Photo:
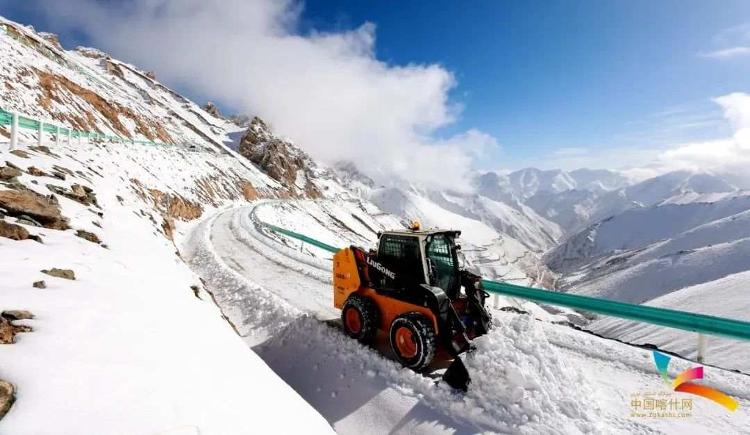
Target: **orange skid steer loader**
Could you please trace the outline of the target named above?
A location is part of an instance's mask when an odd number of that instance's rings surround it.
[[[442,377],[452,387],[466,391],[470,380],[467,370],[459,358],[460,354],[472,349],[471,340],[486,333],[491,326],[491,317],[484,307],[488,294],[482,290],[481,277],[459,267],[459,245],[455,243],[461,231],[443,230],[420,231],[417,225],[411,230],[390,231],[379,234],[378,248],[369,252],[354,246],[342,249],[333,258],[333,280],[334,306],[342,310],[341,319],[345,334],[364,343],[371,341],[380,329],[385,332],[394,355],[401,364],[416,371],[425,371],[440,350],[455,358]]]

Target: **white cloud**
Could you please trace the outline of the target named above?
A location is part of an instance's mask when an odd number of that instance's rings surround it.
[[[750,55],[750,23],[746,23],[724,29],[716,34],[713,39],[714,45],[721,48],[703,53],[699,53],[699,56],[713,59],[724,60],[733,59]]]
[[[681,169],[704,170],[722,174],[743,187],[750,187],[750,95],[743,93],[734,93],[715,98],[714,102],[721,106],[725,117],[731,125],[734,131],[733,136],[706,141],[685,143],[670,147],[660,152],[653,162],[641,170],[652,170],[656,173],[662,173],[671,170]]]
[[[700,54],[703,57],[711,58],[716,59],[731,59],[750,55],[750,47],[744,46],[734,46],[736,47],[731,47]]]
[[[449,92],[455,85],[454,75],[439,65],[388,65],[375,57],[376,28],[369,22],[353,30],[330,33],[316,32],[304,35],[298,32],[302,4],[292,0],[135,0],[103,4],[94,0],[72,0],[64,2],[44,2],[43,8],[54,23],[85,33],[98,46],[146,68],[155,70],[162,80],[183,85],[199,93],[265,118],[280,133],[292,138],[315,157],[328,161],[350,159],[360,163],[365,171],[385,177],[399,177],[451,186],[464,185],[477,149],[497,145],[494,139],[473,129],[442,141],[434,138],[435,130],[453,122],[460,108],[449,100]]]

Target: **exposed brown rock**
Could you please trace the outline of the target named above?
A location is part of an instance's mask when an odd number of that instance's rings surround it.
[[[242,190],[244,198],[249,201],[255,200],[259,198],[259,195],[257,191],[253,185],[245,181],[242,185]]]
[[[152,80],[156,80],[156,76],[155,72],[151,71],[149,71],[145,73],[145,76]]]
[[[11,344],[15,342],[15,336],[16,332],[11,322],[3,318],[0,318],[0,344]]]
[[[0,344],[13,344],[15,341],[15,334],[23,332],[31,332],[32,328],[28,326],[24,325],[17,325],[13,324],[12,319],[8,318],[4,316],[0,316]]]
[[[136,191],[144,200],[150,197],[156,209],[163,215],[182,220],[187,221],[199,218],[202,214],[203,210],[201,205],[186,199],[179,195],[165,193],[157,189],[149,189],[145,190],[142,184],[137,180],[133,179],[132,181],[136,187]]]
[[[99,244],[102,242],[101,241],[97,235],[91,232],[84,230],[80,229],[76,231],[76,236],[80,237],[93,243]]]
[[[117,103],[104,98],[91,90],[81,86],[62,75],[54,74],[38,69],[34,69],[39,79],[39,88],[42,93],[39,97],[39,105],[50,107],[50,100],[63,104],[69,104],[69,94],[74,95],[84,100],[97,112],[109,122],[112,127],[122,135],[130,139],[132,135],[122,122],[120,118],[130,118],[135,125],[135,131],[153,141],[158,141],[166,143],[173,143],[172,139],[162,125],[155,120],[141,117],[130,109]],[[95,117],[89,116],[85,119],[65,113],[56,115],[56,119],[70,124],[81,130],[96,130]]]
[[[22,173],[20,170],[9,166],[3,166],[0,170],[0,181],[9,181],[21,175]]]
[[[41,271],[41,272],[51,276],[71,280],[76,280],[74,270],[66,269],[53,268],[49,270],[46,269]]]
[[[50,156],[59,158],[60,156],[51,151],[49,147],[42,145],[38,146],[29,146],[29,150],[30,149],[37,152],[45,154]]]
[[[279,182],[295,195],[301,190],[304,195],[311,198],[318,198],[322,196],[321,192],[311,181],[311,168],[314,163],[306,154],[292,144],[273,135],[264,121],[255,116],[240,142],[239,153],[252,162],[272,178]],[[305,175],[305,186],[297,186],[299,172]]]
[[[38,280],[40,281],[36,281],[31,285],[35,288],[44,289],[46,288],[46,282],[43,280]]]
[[[6,310],[1,312],[0,315],[8,320],[12,321],[17,320],[24,320],[33,319],[34,315],[30,312],[26,310]]]
[[[168,216],[163,218],[162,229],[164,234],[169,240],[173,240],[173,236],[175,227],[174,219]]]
[[[0,220],[0,237],[8,238],[14,240],[25,240],[29,238],[29,234],[27,230],[21,226],[7,222],[3,220]]]
[[[215,103],[209,101],[203,106],[203,110],[215,117],[219,118],[223,118],[219,111],[217,107],[213,104]]]
[[[76,52],[86,57],[94,59],[102,59],[110,57],[105,53],[97,49],[89,47],[84,47],[80,46],[76,48]]]
[[[56,48],[60,50],[64,50],[59,40],[59,38],[57,34],[45,32],[39,32],[38,35],[40,36],[46,41],[52,45]]]
[[[44,227],[63,230],[68,228],[67,219],[62,216],[58,205],[56,199],[40,195],[32,190],[24,189],[16,190],[0,190],[0,207],[5,209],[8,215],[15,216],[27,215],[42,224]]]
[[[51,191],[85,205],[90,205],[92,204],[98,206],[96,196],[91,188],[78,184],[71,185],[69,189],[59,186],[51,184],[47,184],[46,187]]]
[[[5,416],[12,406],[15,400],[15,387],[10,383],[4,380],[0,380],[0,421]]]
[[[107,72],[120,78],[120,79],[124,79],[124,74],[121,68],[116,64],[110,61],[106,61],[105,63],[105,67]]]
[[[63,173],[68,174],[66,175],[74,176],[74,173],[70,170],[64,167],[57,165],[53,165],[53,170]]]
[[[25,158],[29,158],[29,154],[23,150],[17,149],[15,150],[10,151],[10,153],[17,156],[18,157]]]
[[[31,175],[33,176],[37,176],[41,177],[42,176],[49,176],[48,174],[41,170],[33,166],[31,166],[27,168],[26,172]]]

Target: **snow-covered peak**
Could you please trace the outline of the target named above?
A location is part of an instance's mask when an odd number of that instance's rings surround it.
[[[586,190],[596,192],[602,192],[611,191],[625,187],[630,184],[628,178],[617,172],[603,169],[590,169],[582,168],[569,172],[570,177],[575,181],[577,190]]]
[[[540,191],[560,192],[573,189],[577,186],[575,180],[567,173],[561,170],[542,170],[534,168],[526,168],[509,174],[510,184],[514,191],[519,197],[526,198],[530,197]]]

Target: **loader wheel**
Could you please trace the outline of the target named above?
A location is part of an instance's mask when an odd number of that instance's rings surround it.
[[[345,302],[342,311],[342,322],[344,331],[348,336],[356,339],[363,343],[370,341],[376,334],[379,322],[379,314],[376,304],[369,298],[356,294],[352,294]]]
[[[397,317],[391,324],[389,334],[391,348],[401,364],[416,371],[422,370],[428,366],[434,357],[436,349],[436,339],[434,330],[431,324],[425,316],[419,313],[411,312]]]

